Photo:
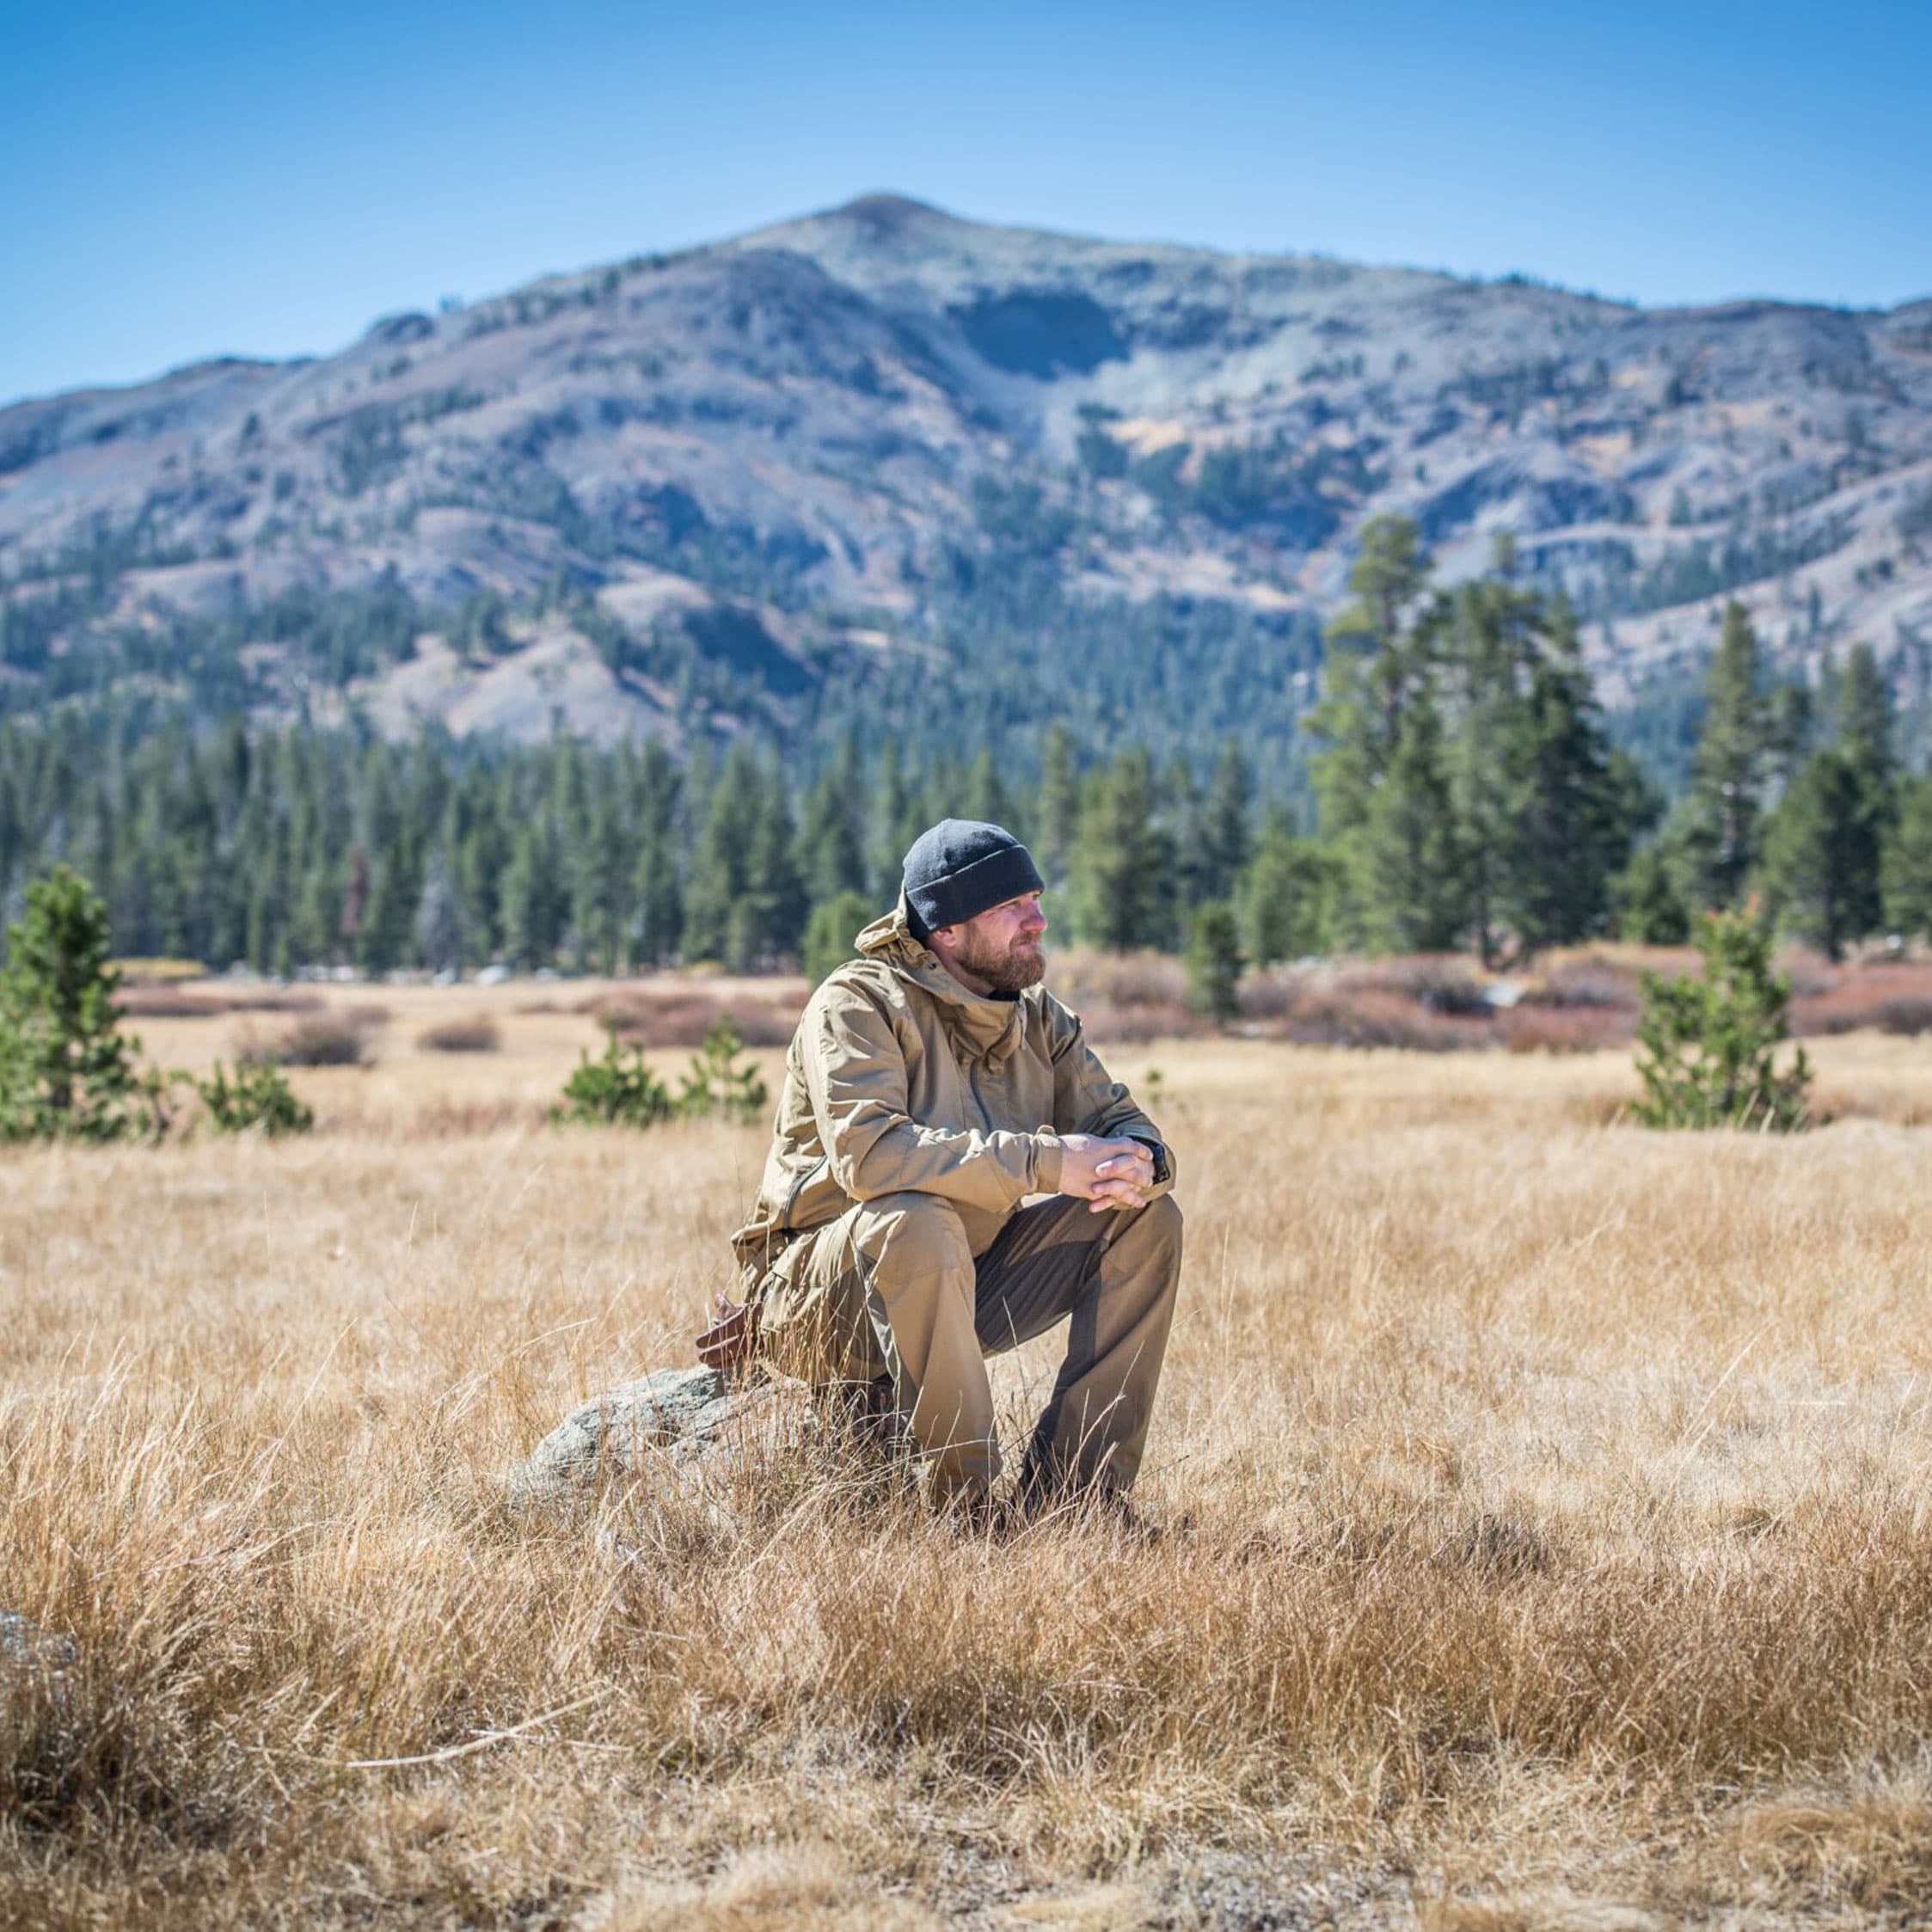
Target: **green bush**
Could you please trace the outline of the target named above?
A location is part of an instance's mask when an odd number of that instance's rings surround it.
[[[138,1073],[132,1060],[140,1043],[120,1031],[113,1002],[120,976],[109,961],[108,925],[103,904],[85,880],[64,866],[28,886],[22,918],[9,930],[7,965],[0,973],[0,1142],[59,1138],[96,1143],[157,1138],[166,1126],[166,1084],[156,1072]]]
[[[769,1102],[769,1093],[754,1062],[739,1063],[745,1042],[733,1020],[727,1015],[721,1016],[707,1032],[682,1086],[677,1104],[679,1113],[689,1118],[718,1117],[746,1123],[758,1119]]]
[[[586,1050],[565,1086],[561,1101],[550,1110],[553,1122],[649,1127],[673,1119],[678,1105],[646,1062],[641,1046],[623,1047],[615,1026],[606,1024],[606,1051],[594,1061]]]
[[[1655,1128],[1741,1127],[1771,1132],[1793,1132],[1808,1125],[1806,1095],[1812,1070],[1802,1048],[1782,1072],[1774,1064],[1778,1047],[1787,1040],[1790,981],[1770,968],[1770,940],[1748,912],[1702,914],[1695,934],[1704,966],[1702,976],[1643,974],[1642,1006],[1636,1064],[1646,1094],[1632,1110],[1637,1121]]]
[[[238,1064],[231,1080],[218,1058],[209,1077],[193,1082],[205,1107],[208,1121],[217,1132],[226,1133],[256,1132],[270,1138],[310,1132],[314,1123],[313,1111],[296,1095],[279,1068],[270,1063]]]
[[[745,1044],[733,1020],[723,1015],[708,1030],[676,1096],[647,1064],[641,1046],[622,1046],[615,1023],[606,1021],[606,1051],[594,1061],[586,1051],[566,1084],[561,1101],[550,1110],[553,1122],[650,1127],[677,1119],[720,1118],[738,1122],[757,1120],[769,1103],[769,1093],[754,1062],[739,1062]]]

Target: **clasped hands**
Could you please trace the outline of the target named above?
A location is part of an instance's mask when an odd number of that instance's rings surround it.
[[[1059,1193],[1089,1201],[1092,1213],[1144,1206],[1154,1182],[1154,1160],[1150,1150],[1139,1140],[1073,1133],[1058,1136],[1063,1152]]]

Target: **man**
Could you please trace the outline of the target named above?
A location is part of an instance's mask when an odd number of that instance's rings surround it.
[[[1097,1490],[1116,1499],[1132,1485],[1141,1460],[1175,1301],[1182,1242],[1169,1156],[1158,1131],[1101,1065],[1075,1016],[1044,990],[1042,880],[1026,848],[998,825],[948,819],[923,834],[905,855],[899,907],[858,935],[859,958],[837,969],[812,996],[790,1047],[773,1143],[751,1217],[733,1242],[747,1283],[744,1348],[820,1386],[850,1384],[898,1416],[925,1458],[934,1500],[983,1503],[1000,1470],[985,1355],[1012,1347],[1070,1316],[1066,1356],[1024,1457],[1018,1497],[1033,1508]]]

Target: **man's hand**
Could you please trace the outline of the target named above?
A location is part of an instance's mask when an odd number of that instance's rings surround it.
[[[1150,1150],[1138,1140],[1074,1133],[1060,1136],[1063,1156],[1059,1193],[1089,1201],[1093,1212],[1144,1206],[1153,1182],[1154,1163]]]

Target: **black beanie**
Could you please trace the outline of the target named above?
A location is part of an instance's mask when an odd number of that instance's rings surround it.
[[[1044,882],[1027,848],[1001,827],[985,822],[947,819],[922,834],[905,854],[902,880],[916,936],[924,943],[932,930],[966,921],[1005,901],[1044,888]]]

